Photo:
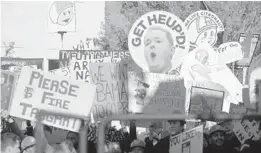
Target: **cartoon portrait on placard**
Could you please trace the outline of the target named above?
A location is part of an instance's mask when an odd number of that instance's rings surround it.
[[[218,37],[218,33],[222,32],[224,31],[224,27],[222,22],[221,21],[218,16],[213,13],[209,11],[204,10],[201,10],[193,13],[185,19],[184,23],[187,28],[189,36],[190,46],[190,51],[197,47],[198,46],[203,43],[207,43],[211,46],[213,46],[216,44]]]
[[[136,100],[136,104],[139,105],[144,105],[145,103],[145,99],[147,95],[147,87],[148,89],[150,85],[149,85],[146,83],[139,80],[136,80],[137,84],[137,88],[135,89],[136,95],[135,93],[134,97]]]
[[[154,11],[143,15],[134,23],[129,33],[128,40],[128,45],[130,53],[135,62],[146,72],[159,73],[172,74],[179,75],[179,67],[182,63],[183,59],[188,52],[187,32],[183,22],[179,18],[172,14],[168,12],[162,11]]]
[[[50,9],[49,15],[51,20],[54,24],[56,24],[64,26],[70,23],[74,17],[75,16],[74,11],[74,4],[72,2],[66,1],[57,1],[55,2],[54,2]]]

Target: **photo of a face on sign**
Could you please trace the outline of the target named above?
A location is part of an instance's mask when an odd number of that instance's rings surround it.
[[[216,44],[218,36],[218,32],[219,33],[224,31],[224,27],[222,22],[221,21],[218,17],[218,16],[213,13],[209,11],[202,10],[200,11],[194,12],[194,13],[187,17],[184,23],[187,28],[189,36],[190,46],[191,44],[190,48],[191,50],[198,46],[199,46],[203,43],[207,43],[211,46],[213,46]]]
[[[179,67],[188,51],[187,31],[183,23],[179,18],[172,14],[168,12],[160,11],[154,11],[143,15],[134,23],[129,33],[128,40],[128,45],[130,53],[133,59],[145,72],[160,73],[166,73],[179,74],[179,71],[176,69]]]

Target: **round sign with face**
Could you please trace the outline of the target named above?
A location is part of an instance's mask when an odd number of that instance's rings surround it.
[[[203,43],[207,43],[212,46],[213,46],[216,44],[218,36],[217,34],[224,31],[224,27],[222,22],[218,16],[213,13],[209,11],[203,10],[195,12],[186,18],[184,22],[186,27],[187,27],[189,37],[190,45],[190,49],[198,46]]]
[[[49,12],[49,16],[51,20],[54,24],[59,24],[57,25],[65,26],[69,24],[71,22],[75,15],[74,10],[74,4],[72,2],[66,1],[57,1],[52,4],[52,5]]]
[[[181,64],[185,56],[188,52],[187,30],[182,20],[181,21],[178,17],[171,13],[163,11],[154,11],[145,14],[142,16],[133,24],[128,37],[128,45],[130,53],[133,59],[143,70],[147,72],[158,73],[170,73],[178,68]]]

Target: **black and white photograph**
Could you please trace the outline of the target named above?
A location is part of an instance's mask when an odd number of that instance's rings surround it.
[[[1,123],[1,153],[8,153],[260,153],[261,145],[261,1],[109,1],[105,0],[93,1],[88,0],[72,1],[59,0],[49,1],[4,1],[0,1],[1,9]]]

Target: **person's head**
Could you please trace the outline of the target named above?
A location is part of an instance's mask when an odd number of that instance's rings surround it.
[[[157,73],[165,73],[169,71],[172,67],[172,58],[175,52],[172,35],[171,33],[163,28],[159,27],[151,27],[147,32],[144,38],[144,53],[145,59],[148,65],[150,72]]]
[[[77,145],[78,145],[79,137],[78,133],[72,132],[70,131],[67,135],[66,139],[71,141],[75,147],[76,144]]]
[[[104,152],[109,153],[121,153],[120,145],[119,144],[114,142],[115,143],[109,143],[106,147],[106,151]]]
[[[16,135],[15,134],[10,132],[6,132],[6,133],[1,134],[1,152],[4,153],[20,153],[20,138]]]
[[[36,151],[36,144],[35,140],[36,141],[34,137],[30,136],[28,136],[24,138],[21,143],[21,153],[35,153]]]
[[[162,133],[162,123],[160,122],[152,122],[149,127],[149,129],[150,133],[154,133],[159,134],[161,131]]]
[[[132,153],[144,153],[145,143],[144,141],[136,139],[137,140],[134,140],[131,144],[131,148],[130,146],[131,152]]]
[[[169,127],[169,131],[171,135],[175,135],[183,132],[184,130],[184,126],[186,122],[183,120],[168,120]]]
[[[223,127],[219,125],[217,125],[213,126],[210,130],[209,135],[209,143],[214,146],[217,147],[223,147],[225,139],[225,135],[226,131]]]

